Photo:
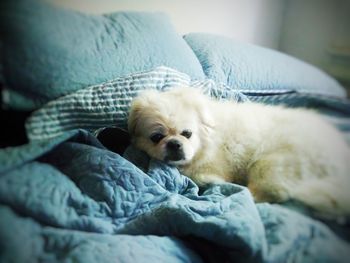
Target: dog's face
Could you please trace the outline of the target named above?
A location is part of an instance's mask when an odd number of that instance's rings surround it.
[[[165,92],[149,91],[143,93],[132,102],[128,123],[128,128],[131,135],[133,144],[138,148],[144,151],[150,156],[173,165],[185,165],[191,162],[207,141],[211,129],[213,125],[211,117],[205,108],[206,98],[196,90],[187,88],[180,88]]]

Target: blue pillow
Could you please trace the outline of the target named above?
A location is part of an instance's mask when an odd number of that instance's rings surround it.
[[[228,38],[215,35],[199,33],[192,33],[184,36],[184,38],[191,47],[198,58],[207,77],[219,82],[223,83],[242,92],[258,93],[263,93],[285,91],[293,91],[341,97],[345,97],[346,93],[343,87],[338,84],[335,80],[324,72],[317,68],[300,60],[279,52],[265,48],[249,44],[239,42]]]
[[[5,97],[8,106],[20,107],[28,109],[35,108],[50,100],[88,86],[133,73],[150,69],[162,65],[171,67],[187,74],[196,79],[205,78],[200,63],[185,41],[176,33],[167,16],[161,13],[120,12],[104,15],[89,15],[61,8],[39,0],[2,0],[0,4],[0,15],[3,62],[3,68],[7,89]],[[16,101],[20,101],[20,105],[15,105]]]

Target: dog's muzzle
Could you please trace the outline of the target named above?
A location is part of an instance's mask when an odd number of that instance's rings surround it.
[[[166,146],[167,154],[165,157],[165,161],[179,161],[185,159],[182,143],[176,140],[171,140],[167,142]]]

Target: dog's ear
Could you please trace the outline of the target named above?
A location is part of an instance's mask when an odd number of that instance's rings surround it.
[[[214,128],[215,126],[215,122],[214,118],[209,109],[207,104],[205,103],[199,103],[195,106],[197,107],[198,115],[200,119],[204,133],[205,132],[208,136]],[[208,100],[207,101],[208,103]]]
[[[140,118],[140,116],[142,109],[142,100],[138,98],[137,98],[133,100],[130,107],[128,118],[128,130],[131,137],[132,137],[135,135],[138,122]]]
[[[192,93],[188,95],[192,97],[190,98],[197,98],[195,99],[191,99],[191,100],[195,107],[203,127],[205,133],[209,134],[214,128],[215,126],[215,122],[214,117],[211,112],[210,109],[211,108],[210,104],[213,103],[211,99],[200,90],[196,89],[192,89]]]
[[[141,116],[142,118],[142,113],[144,112],[145,108],[149,107],[150,104],[152,100],[153,99],[157,96],[158,92],[154,90],[149,90],[141,92],[136,98],[132,100],[130,108],[128,118],[128,129],[129,133],[132,137],[137,134],[137,129]]]

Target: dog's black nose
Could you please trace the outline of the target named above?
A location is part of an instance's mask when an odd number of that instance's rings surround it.
[[[176,151],[182,148],[182,144],[179,141],[175,140],[171,140],[167,142],[167,148],[170,150]]]
[[[167,153],[165,157],[165,161],[178,161],[183,160],[185,156],[184,154],[183,147],[182,143],[175,139],[171,139],[173,140],[169,140],[166,145],[167,151]]]

